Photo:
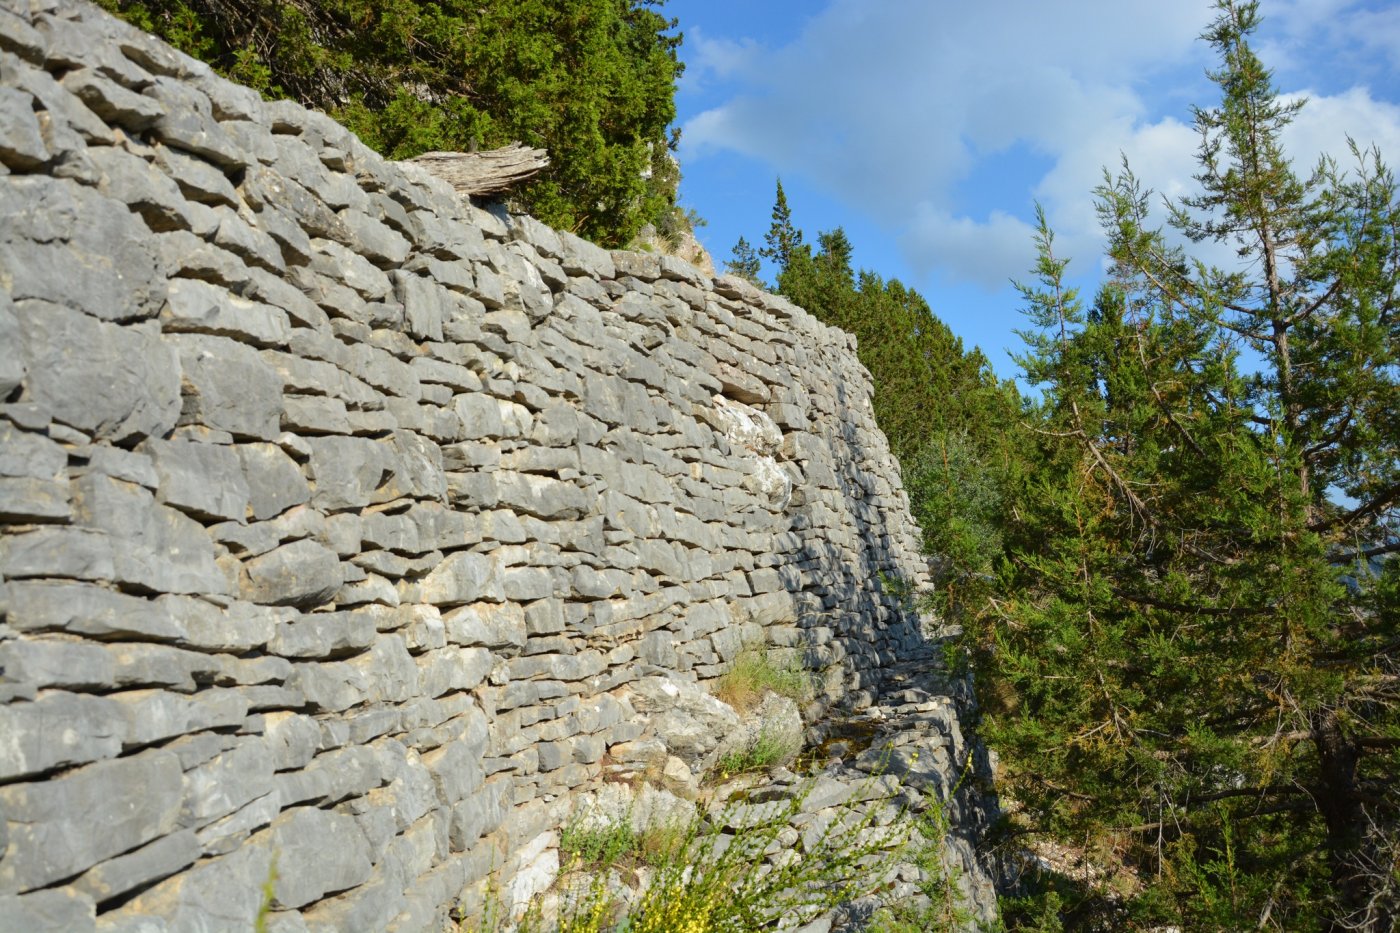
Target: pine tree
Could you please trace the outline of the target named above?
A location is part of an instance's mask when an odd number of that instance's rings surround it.
[[[1064,263],[1041,216],[1037,286],[1022,289],[1031,323],[1023,362],[1028,379],[1047,387],[1038,427],[1042,464],[1020,496],[999,620],[978,632],[984,673],[1010,697],[988,715],[988,733],[1002,749],[1010,793],[1023,802],[1034,829],[1113,850],[1144,886],[1129,908],[1142,923],[1177,923],[1192,929],[1390,930],[1400,903],[1400,610],[1396,601],[1400,487],[1400,314],[1400,207],[1395,180],[1376,152],[1352,148],[1357,164],[1349,176],[1328,159],[1300,179],[1281,148],[1281,132],[1302,104],[1282,102],[1247,40],[1259,23],[1256,3],[1217,0],[1218,17],[1204,36],[1220,55],[1221,105],[1197,111],[1201,194],[1169,205],[1169,224],[1190,242],[1228,243],[1241,261],[1223,269],[1192,258],[1149,220],[1150,195],[1126,167],[1097,191],[1112,267],[1111,278],[1088,311],[1063,283]],[[1124,923],[1107,899],[1089,897],[1075,917],[1081,928]]]
[[[332,0],[98,0],[102,6],[271,98],[287,97],[327,112],[388,158],[405,159],[430,150],[464,151],[501,146],[517,140],[549,150],[551,167],[516,193],[518,205],[546,222],[610,246],[624,246],[647,222],[662,226],[673,218],[679,174],[672,156],[678,137],[673,129],[675,85],[682,71],[676,22],[660,14],[661,0],[397,0],[391,3]]]
[[[725,272],[734,275],[745,280],[758,287],[763,287],[760,277],[761,263],[759,255],[742,235],[732,250],[732,258],[725,263]]]
[[[776,182],[776,193],[770,229],[765,236],[766,247],[760,249],[760,255],[774,262],[778,267],[780,274],[789,267],[793,254],[802,244],[802,233],[792,224],[791,213],[780,178]]]

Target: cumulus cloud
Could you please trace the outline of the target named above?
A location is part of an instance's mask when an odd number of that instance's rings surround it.
[[[1050,4],[1037,0],[976,4],[914,0],[834,0],[781,49],[701,36],[692,48],[696,81],[722,78],[741,90],[687,122],[683,139],[686,161],[716,150],[735,151],[766,162],[782,175],[800,175],[898,237],[912,267],[998,287],[1027,268],[1031,199],[1043,202],[1067,252],[1091,258],[1101,249],[1089,193],[1123,153],[1141,178],[1169,197],[1191,190],[1197,140],[1186,105],[1211,93],[1202,76],[1211,52],[1196,37],[1212,17],[1210,0],[1162,3],[1157,0],[1079,0]],[[1287,139],[1310,161],[1321,148],[1336,149],[1346,133],[1400,154],[1400,110],[1359,87],[1331,95],[1314,95]],[[1049,168],[1029,189],[970,194],[966,187],[980,161],[1018,146],[1045,158]],[[1325,25],[1335,33],[1338,12],[1357,0],[1281,0],[1284,44]],[[1385,8],[1367,14],[1379,43],[1400,32],[1400,17]]]

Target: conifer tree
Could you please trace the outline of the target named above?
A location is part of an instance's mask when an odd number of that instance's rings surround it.
[[[682,71],[676,22],[660,14],[661,0],[403,0],[384,3],[343,0],[98,0],[101,6],[272,98],[286,97],[331,114],[387,158],[405,159],[430,150],[466,151],[521,142],[549,150],[551,166],[514,195],[521,207],[548,223],[613,247],[624,245],[648,222],[663,228],[674,217],[679,174],[672,156],[678,137],[672,128],[676,82]]]
[[[802,233],[792,224],[791,213],[780,178],[776,182],[776,193],[770,229],[765,236],[766,246],[759,251],[761,256],[774,262],[778,267],[780,273],[788,268],[793,254],[802,244]]]
[[[725,263],[725,271],[745,280],[759,287],[763,286],[760,278],[761,264],[759,255],[742,235],[732,250],[732,258]]]
[[[1063,280],[1064,265],[1041,215],[1036,286],[1022,289],[1031,323],[1023,362],[1028,379],[1045,387],[1039,468],[1020,496],[999,618],[979,631],[983,672],[1012,699],[989,710],[988,734],[1002,750],[1010,793],[1024,804],[1031,828],[1117,855],[1143,886],[1123,918],[1107,897],[1085,896],[1061,917],[1080,930],[1169,923],[1193,929],[1390,930],[1400,904],[1400,614],[1396,599],[1400,488],[1400,308],[1400,207],[1395,180],[1376,152],[1352,148],[1356,167],[1344,174],[1330,158],[1299,178],[1282,148],[1281,132],[1302,104],[1283,102],[1247,41],[1259,22],[1255,2],[1217,0],[1217,18],[1204,35],[1220,56],[1220,106],[1196,111],[1200,194],[1169,205],[1169,224],[1191,243],[1228,243],[1241,261],[1222,268],[1193,257],[1149,221],[1150,196],[1126,166],[1097,191],[1112,267],[1111,279],[1087,311]]]

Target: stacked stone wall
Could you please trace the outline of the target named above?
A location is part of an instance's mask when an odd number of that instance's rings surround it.
[[[850,338],[779,298],[659,255],[607,251],[527,218],[474,207],[413,166],[384,161],[325,115],[260,97],[90,6],[68,0],[0,1],[0,782],[0,930],[250,930],[276,863],[271,929],[332,931],[437,929],[492,870],[508,884],[542,856],[575,791],[592,787],[648,730],[632,687],[649,676],[709,682],[751,643],[795,655],[822,680],[821,703],[868,704],[879,670],[919,643],[918,622],[886,583],[923,581],[914,524]]]

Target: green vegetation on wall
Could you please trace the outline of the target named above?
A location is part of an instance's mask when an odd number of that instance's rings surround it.
[[[681,72],[675,23],[657,12],[663,0],[471,0],[367,2],[363,0],[99,0],[104,7],[270,97],[289,97],[333,115],[388,158],[405,159],[432,150],[465,151],[501,146],[517,140],[550,151],[552,167],[517,193],[520,205],[545,222],[610,246],[625,245],[647,222],[665,228],[674,213],[679,174],[672,157],[675,84]]]

